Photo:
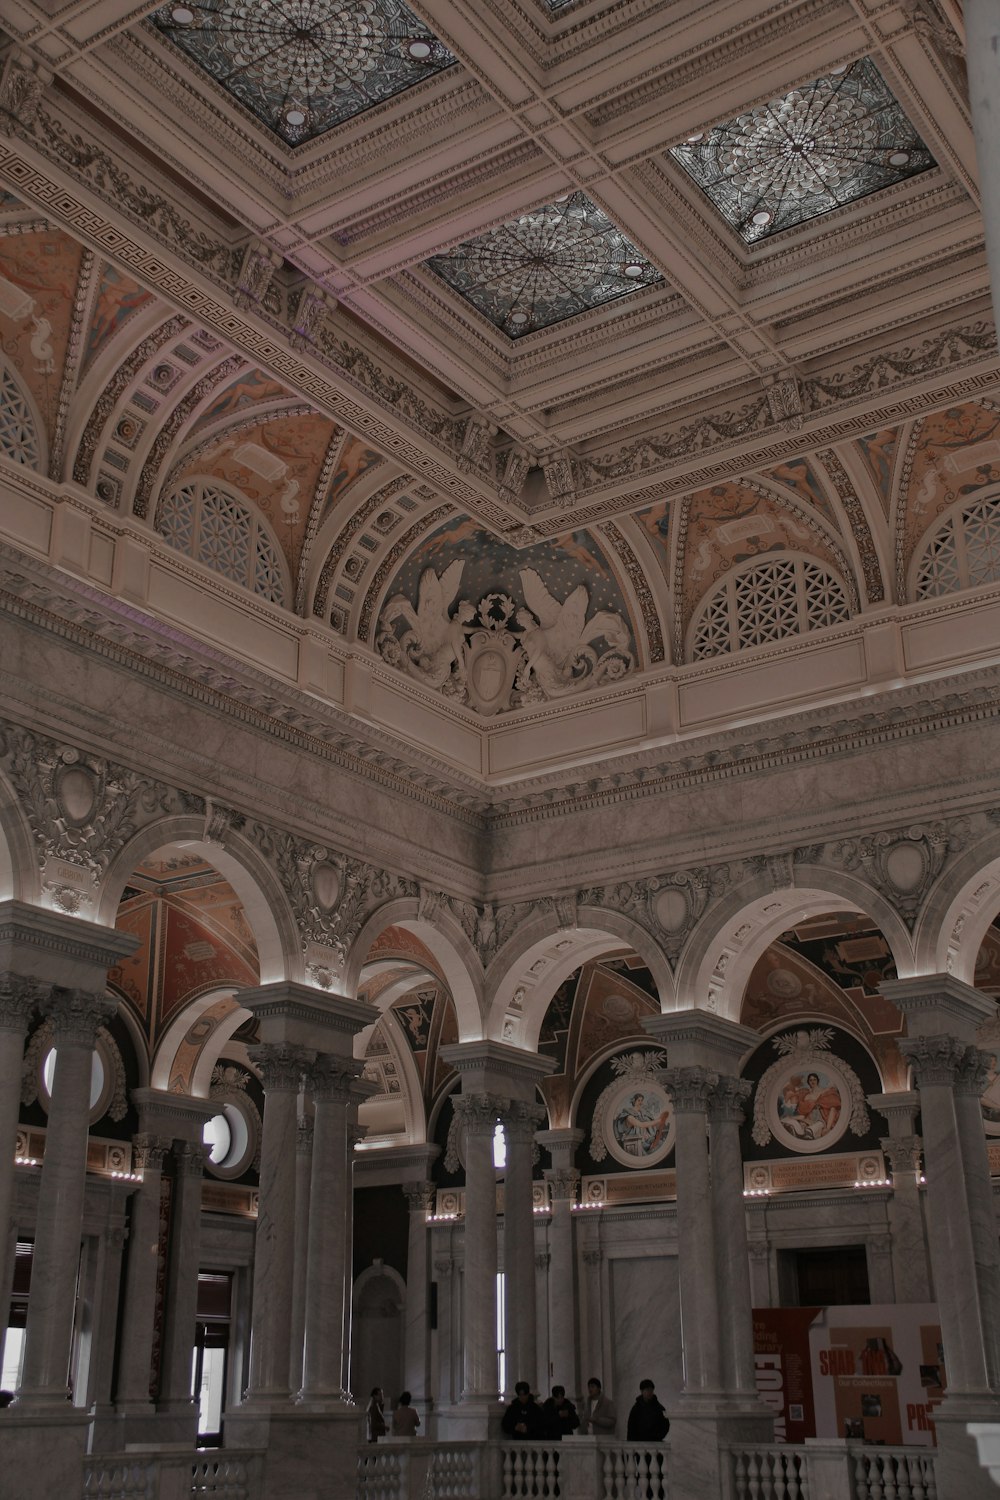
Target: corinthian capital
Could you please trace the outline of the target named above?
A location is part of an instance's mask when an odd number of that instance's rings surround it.
[[[54,1045],[76,1045],[93,1047],[100,1028],[115,1015],[118,1009],[118,1001],[101,992],[55,987],[41,1003],[40,1011],[52,1024]]]
[[[0,1030],[14,1031],[23,1037],[32,1011],[46,995],[48,987],[34,979],[8,973],[0,976]]]
[[[178,1147],[174,1152],[177,1173],[181,1176],[200,1177],[203,1172],[204,1166],[208,1153],[207,1149],[202,1143],[186,1142]]]
[[[260,1044],[248,1049],[248,1056],[260,1072],[265,1092],[290,1092],[298,1094],[303,1074],[314,1060],[314,1054],[285,1044]]]
[[[409,1211],[429,1214],[433,1209],[436,1198],[436,1185],[431,1181],[422,1181],[415,1183],[403,1184],[402,1190],[407,1201]]]
[[[720,1075],[709,1100],[709,1116],[712,1121],[741,1124],[745,1117],[745,1107],[748,1099],[753,1090],[753,1082],[731,1075]]]
[[[500,1117],[508,1143],[532,1144],[537,1129],[547,1115],[544,1106],[522,1101],[512,1101],[500,1111]]]
[[[918,1089],[935,1085],[955,1086],[963,1069],[969,1049],[967,1044],[957,1037],[945,1033],[926,1037],[922,1036],[901,1038],[896,1042],[901,1054],[909,1060],[914,1070]]]
[[[472,1093],[457,1095],[453,1101],[455,1115],[466,1134],[470,1136],[479,1135],[493,1136],[498,1118],[507,1111],[508,1102],[504,1097],[487,1093]]]
[[[135,1136],[133,1144],[133,1169],[141,1173],[159,1173],[162,1169],[164,1158],[171,1146],[171,1138],[143,1133]]]
[[[664,1086],[670,1094],[677,1113],[707,1113],[710,1101],[719,1080],[719,1075],[713,1071],[699,1066],[669,1068],[660,1075]]]
[[[307,1082],[315,1101],[337,1102],[346,1105],[351,1098],[352,1086],[361,1072],[361,1064],[351,1059],[324,1055],[317,1058],[307,1069]]]

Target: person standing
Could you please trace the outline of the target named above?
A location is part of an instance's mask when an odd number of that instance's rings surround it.
[[[608,1436],[613,1434],[617,1423],[617,1415],[614,1403],[603,1394],[601,1380],[592,1376],[588,1381],[588,1391],[584,1414],[584,1431],[589,1435]]]
[[[657,1442],[665,1438],[669,1430],[669,1420],[660,1401],[656,1396],[654,1382],[648,1378],[640,1382],[639,1393],[629,1413],[627,1429],[627,1441],[640,1443]]]
[[[540,1441],[546,1437],[545,1420],[541,1409],[533,1398],[529,1384],[525,1381],[518,1381],[515,1386],[515,1400],[507,1407],[501,1422],[502,1431],[508,1436],[524,1440]]]
[[[400,1396],[398,1403],[392,1415],[391,1431],[393,1436],[411,1438],[415,1436],[420,1419],[418,1414],[411,1404],[412,1397],[410,1391],[403,1391]]]
[[[387,1429],[384,1414],[384,1396],[381,1388],[376,1386],[372,1390],[369,1402],[366,1409],[366,1417],[369,1442],[375,1442],[386,1434]]]
[[[546,1424],[547,1436],[556,1439],[571,1435],[580,1424],[580,1418],[574,1403],[567,1397],[563,1385],[554,1385],[550,1396],[544,1403],[542,1409]]]

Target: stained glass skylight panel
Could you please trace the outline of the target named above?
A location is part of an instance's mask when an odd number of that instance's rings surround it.
[[[661,274],[596,204],[580,191],[540,207],[429,259],[425,264],[493,324],[515,339],[664,280]]]
[[[203,0],[199,4],[165,5],[150,16],[156,27],[258,119],[291,146],[306,142],[455,63],[456,59],[402,0]]]
[[[937,164],[873,62],[865,57],[701,133],[670,149],[670,155],[683,167],[747,244],[753,243],[922,172]]]

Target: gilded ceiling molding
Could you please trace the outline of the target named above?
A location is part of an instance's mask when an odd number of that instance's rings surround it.
[[[612,550],[616,553],[629,580],[641,614],[646,641],[649,665],[656,665],[665,661],[666,656],[663,631],[653,592],[646,574],[634,550],[617,524],[609,522],[602,529]]]
[[[298,575],[295,583],[294,602],[295,613],[304,617],[307,612],[307,580],[311,555],[324,513],[331,479],[348,435],[343,428],[335,428],[321,465],[310,503],[299,559]]]
[[[369,644],[375,608],[381,594],[396,568],[410,549],[422,535],[433,530],[438,524],[454,512],[455,507],[447,503],[438,506],[415,523],[399,538],[382,559],[365,594],[358,619],[356,639]]]
[[[404,474],[384,485],[364,500],[357,510],[342,523],[322,565],[314,592],[312,607],[312,616],[322,619],[329,619],[332,627],[340,634],[346,633],[349,611],[343,612],[343,619],[336,622],[329,616],[328,607],[330,592],[338,570],[348,550],[366,525],[381,510],[392,505],[399,493],[411,485],[411,476]],[[387,523],[387,532],[395,528]],[[399,521],[401,516],[394,511]]]

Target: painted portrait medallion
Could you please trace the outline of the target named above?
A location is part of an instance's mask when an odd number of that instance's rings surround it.
[[[809,1154],[827,1150],[843,1137],[849,1125],[851,1091],[835,1057],[825,1057],[812,1066],[804,1067],[799,1059],[792,1058],[770,1078],[765,1106],[767,1119],[775,1140],[797,1152]]]

